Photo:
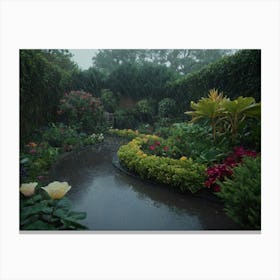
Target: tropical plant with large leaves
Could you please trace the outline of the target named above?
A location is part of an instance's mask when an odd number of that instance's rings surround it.
[[[191,116],[192,116],[191,122],[194,122],[199,120],[202,119],[210,120],[210,122],[212,129],[214,141],[216,139],[217,127],[218,123],[221,121],[224,114],[225,109],[223,105],[228,99],[224,97],[222,92],[219,93],[217,89],[210,89],[209,93],[207,98],[203,97],[196,103],[192,101],[191,102],[190,106],[195,111],[188,111],[184,113]]]
[[[235,139],[237,135],[238,131],[238,129],[247,117],[251,117],[260,118],[261,114],[261,103],[256,103],[255,99],[252,97],[243,97],[241,96],[234,100],[225,100],[223,103],[223,114],[228,122],[228,126],[227,127],[231,134],[233,139]]]

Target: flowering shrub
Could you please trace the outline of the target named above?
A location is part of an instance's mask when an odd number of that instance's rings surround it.
[[[91,145],[102,142],[104,141],[104,137],[103,133],[97,134],[99,133],[94,133],[86,137],[83,141],[83,145]]]
[[[42,136],[42,140],[48,142],[51,146],[56,147],[62,147],[66,150],[67,150],[67,146],[72,146],[72,147],[81,145],[80,144],[81,136],[77,131],[76,127],[72,127],[64,124],[62,123],[57,124],[51,123],[47,129],[43,132]]]
[[[142,148],[146,153],[159,156],[163,156],[165,157],[170,156],[169,152],[170,150],[166,143],[166,141],[156,136],[156,138],[150,138],[150,139],[146,137],[146,138],[144,137]],[[149,140],[144,140],[147,139]]]
[[[103,118],[103,113],[101,103],[99,99],[94,97],[89,93],[82,91],[72,91],[69,93],[65,93],[63,98],[60,101],[59,108],[57,112],[61,117],[63,121],[69,125],[78,125],[79,129],[88,133],[91,133],[92,131],[96,131],[97,126],[101,125]]]
[[[59,148],[55,147],[51,147],[47,142],[43,142],[39,143],[31,142],[24,147],[21,152],[20,157],[20,178],[21,182],[33,181],[46,179],[47,172],[51,165],[57,158],[59,154]]]
[[[234,147],[234,152],[229,154],[222,164],[217,164],[211,167],[210,167],[206,170],[208,177],[207,182],[206,180],[205,185],[206,187],[211,189],[215,192],[220,192],[221,190],[220,186],[218,185],[217,181],[224,181],[226,177],[230,177],[233,173],[232,168],[242,162],[244,156],[253,157],[255,158],[258,154],[254,151],[246,150],[242,147]]]
[[[205,174],[206,165],[195,163],[191,159],[183,158],[179,160],[153,155],[149,155],[140,148],[147,143],[151,139],[158,141],[158,137],[149,135],[143,138],[138,137],[134,139],[126,145],[121,146],[118,152],[118,156],[121,164],[129,170],[138,174],[142,178],[151,180],[177,188],[182,191],[189,191],[194,193],[203,187],[203,182],[205,177],[204,172]]]

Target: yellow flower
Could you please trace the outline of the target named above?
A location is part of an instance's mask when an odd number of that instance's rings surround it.
[[[55,181],[49,184],[49,185],[45,187],[40,187],[45,190],[52,199],[60,199],[71,189],[71,185],[70,187],[67,182],[61,182]]]
[[[39,184],[36,182],[31,182],[33,183],[29,183],[21,184],[20,191],[24,196],[28,197],[32,196],[35,192],[35,187]]]
[[[142,157],[146,158],[147,156],[148,155],[144,153],[143,155],[142,153]]]
[[[186,161],[187,159],[187,157],[183,156],[179,159],[182,161]]]

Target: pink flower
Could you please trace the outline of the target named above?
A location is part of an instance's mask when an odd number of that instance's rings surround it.
[[[158,141],[156,141],[155,144],[156,146],[160,146],[161,143]]]
[[[31,149],[30,152],[30,154],[36,154],[36,150],[35,149]]]
[[[155,150],[155,146],[153,145],[152,145],[148,148],[151,150]]]
[[[38,180],[42,181],[45,177],[41,175],[42,176],[38,176]]]
[[[168,146],[165,146],[163,149],[164,151],[168,151],[169,150]]]

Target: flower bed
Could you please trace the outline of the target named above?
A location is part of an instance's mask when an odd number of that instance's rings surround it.
[[[162,184],[166,184],[179,189],[182,191],[189,191],[194,193],[203,188],[203,182],[204,184],[206,165],[195,163],[192,159],[188,159],[185,157],[180,158],[179,160],[155,155],[149,155],[142,150],[142,146],[149,140],[158,140],[159,138],[153,135],[147,135],[144,137],[138,137],[134,139],[126,145],[121,146],[118,152],[118,156],[121,164],[129,170],[138,174],[141,178],[155,181]]]

